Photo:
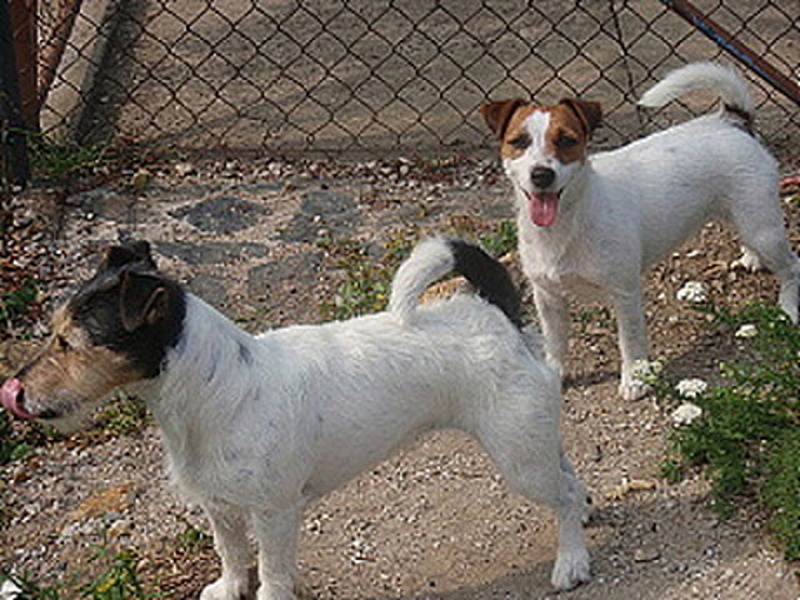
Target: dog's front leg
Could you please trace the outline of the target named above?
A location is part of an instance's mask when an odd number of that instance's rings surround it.
[[[647,358],[647,336],[642,304],[641,287],[637,285],[634,289],[616,294],[614,298],[615,310],[619,332],[619,345],[622,363],[619,393],[626,400],[637,400],[649,392],[649,386],[636,376],[636,365]]]
[[[256,600],[291,600],[295,599],[294,588],[298,531],[302,509],[298,507],[292,507],[276,512],[256,513],[254,517],[254,529],[259,550],[258,565],[258,572],[260,584],[256,596]]]
[[[240,600],[246,597],[249,591],[248,569],[253,560],[253,551],[247,535],[247,523],[244,514],[236,508],[207,503],[204,507],[213,527],[215,547],[221,559],[222,565],[222,573],[220,578],[215,582],[205,587],[200,596],[200,600]]]
[[[545,342],[546,363],[557,372],[559,377],[563,377],[568,344],[569,328],[570,323],[568,302],[565,297],[549,292],[538,286],[534,286],[534,300]]]

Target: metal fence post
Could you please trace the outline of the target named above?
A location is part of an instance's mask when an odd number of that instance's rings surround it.
[[[8,0],[0,0],[0,150],[3,154],[4,178],[14,185],[25,186],[30,177],[30,168],[28,158],[27,131],[28,127],[23,116],[14,45]]]

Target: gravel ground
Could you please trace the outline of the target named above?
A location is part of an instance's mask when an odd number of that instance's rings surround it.
[[[556,594],[548,584],[556,545],[552,514],[508,492],[494,467],[471,439],[449,431],[429,436],[309,509],[300,539],[300,579],[309,598],[481,598],[661,599],[705,598],[798,600],[798,567],[781,560],[758,516],[718,521],[706,482],[698,473],[672,486],[657,476],[671,426],[668,409],[649,399],[625,403],[616,396],[618,360],[613,321],[601,306],[575,306],[576,318],[565,397],[564,428],[567,449],[594,498],[597,510],[587,531],[594,568],[594,581],[570,593]],[[46,283],[45,306],[51,306],[94,267],[97,247],[127,234],[152,240],[163,268],[251,330],[320,319],[319,304],[334,297],[344,277],[335,241],[360,240],[375,264],[383,259],[383,243],[436,231],[460,231],[476,236],[494,231],[501,220],[511,218],[510,192],[493,161],[409,162],[352,164],[263,162],[165,163],[64,199],[42,188],[12,201],[6,270],[36,272]],[[185,506],[163,473],[158,430],[151,425],[130,436],[80,435],[38,448],[30,456],[3,469],[2,508],[7,520],[0,538],[0,569],[26,573],[37,582],[62,585],[75,575],[97,569],[91,557],[106,530],[108,548],[137,550],[142,578],[167,598],[190,598],[217,576],[218,564],[206,540],[196,534],[209,529],[199,509]],[[710,332],[705,318],[675,297],[685,281],[703,280],[716,303],[734,307],[751,298],[775,299],[777,290],[772,276],[729,269],[739,247],[728,230],[713,224],[647,276],[647,313],[653,356],[667,358],[667,371],[676,377],[705,376],[730,352],[731,343]],[[7,376],[47,330],[39,322],[0,344],[0,376]],[[800,248],[800,211],[795,190],[784,199],[794,246]]]

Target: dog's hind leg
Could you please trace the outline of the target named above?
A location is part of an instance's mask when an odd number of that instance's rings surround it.
[[[298,531],[303,507],[293,506],[277,512],[254,513],[253,525],[259,551],[258,558],[258,574],[260,583],[255,600],[295,600],[294,590]]]
[[[642,303],[641,290],[638,279],[635,284],[631,285],[629,291],[618,292],[613,299],[618,328],[619,344],[622,364],[621,371],[621,380],[619,388],[620,395],[626,400],[637,400],[646,394],[649,390],[648,385],[636,377],[636,367],[639,362],[647,359],[647,335]]]
[[[800,259],[792,250],[786,237],[783,222],[783,215],[774,198],[764,198],[760,210],[735,210],[740,207],[750,205],[743,202],[736,204],[731,212],[731,217],[748,251],[756,255],[762,264],[779,279],[780,289],[778,302],[783,311],[787,314],[793,323],[798,323],[798,315],[800,300]]]
[[[583,526],[586,519],[588,507],[587,498],[584,487],[577,478],[570,462],[562,450],[560,461],[561,484],[559,498],[555,508],[558,515],[558,552],[551,578],[552,584],[558,589],[569,589],[589,580],[591,575],[589,554],[586,548]]]
[[[244,514],[236,509],[208,503],[204,507],[213,527],[215,547],[222,560],[222,573],[220,578],[215,582],[205,587],[201,593],[200,600],[244,600],[249,592],[248,569],[252,562],[254,557],[253,551],[247,535],[248,526]]]
[[[491,420],[484,434],[478,431],[478,437],[503,474],[509,488],[533,501],[547,505],[555,510],[558,521],[558,551],[551,579],[555,588],[563,590],[572,588],[590,579],[590,559],[585,543],[583,524],[587,508],[586,494],[569,461],[560,450],[558,438],[558,417],[524,409],[533,403],[532,394],[528,393],[521,397],[503,397],[505,418],[501,415]],[[514,410],[515,403],[521,410]]]

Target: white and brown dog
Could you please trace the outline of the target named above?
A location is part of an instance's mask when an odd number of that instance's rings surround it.
[[[17,417],[55,422],[84,413],[116,387],[136,383],[161,427],[171,470],[180,487],[203,505],[210,518],[222,564],[221,578],[203,589],[201,600],[239,600],[248,593],[248,572],[253,556],[247,531],[253,529],[258,546],[258,600],[292,599],[298,526],[305,506],[391,454],[416,435],[437,428],[458,428],[473,434],[495,461],[513,490],[555,508],[559,522],[559,546],[551,581],[558,589],[570,588],[589,579],[589,560],[582,528],[586,494],[561,448],[560,425],[561,398],[558,377],[539,357],[538,340],[520,329],[518,293],[503,267],[476,247],[459,241],[435,238],[419,245],[396,274],[387,312],[341,322],[283,328],[255,337],[157,271],[146,242],[109,249],[97,272],[54,316],[52,338],[41,354],[0,387],[1,403]],[[447,300],[418,307],[418,298],[429,284],[452,270],[468,278],[479,294],[459,294]]]
[[[787,241],[778,196],[777,162],[751,132],[754,104],[745,82],[736,71],[713,63],[693,63],[671,73],[642,97],[642,106],[661,106],[687,91],[704,88],[716,89],[725,105],[719,114],[703,116],[608,152],[587,155],[588,140],[601,119],[601,106],[594,102],[566,98],[555,106],[536,106],[518,99],[481,106],[483,118],[500,140],[503,166],[513,186],[518,212],[519,251],[523,269],[533,286],[535,302],[543,329],[548,363],[563,370],[569,326],[567,294],[610,300],[617,318],[622,365],[620,392],[627,399],[639,398],[647,389],[634,375],[636,361],[647,359],[647,344],[642,302],[642,271],[669,253],[712,218],[726,219],[735,226],[745,247],[744,263],[753,267],[763,264],[780,278],[779,304],[793,322],[797,322],[800,262]]]

